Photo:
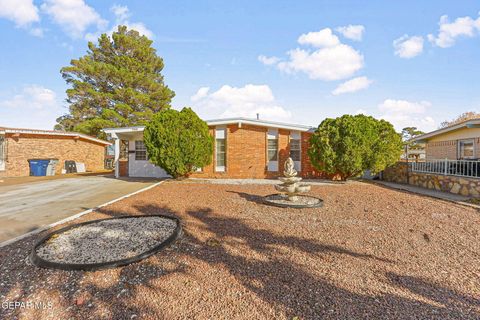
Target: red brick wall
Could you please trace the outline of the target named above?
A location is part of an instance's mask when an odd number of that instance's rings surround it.
[[[272,178],[282,175],[284,163],[289,156],[289,151],[290,130],[278,129],[279,161],[279,172],[267,172],[267,152],[266,148],[268,127],[264,127],[242,124],[241,129],[235,124],[227,126],[226,141],[226,172],[215,172],[215,159],[214,154],[211,164],[203,168],[202,172],[193,173],[191,176],[197,178]],[[323,175],[315,171],[311,165],[307,154],[308,142],[311,133],[304,132],[301,137],[302,141],[302,171],[298,173],[303,177],[322,177]],[[215,133],[215,128],[211,127],[210,132],[213,137]]]
[[[105,146],[85,139],[73,139],[75,137],[48,135],[20,134],[18,137],[13,134],[6,134],[6,143],[7,155],[5,176],[29,176],[29,166],[28,159],[47,158],[55,158],[60,161],[56,168],[56,173],[59,174],[64,167],[64,160],[72,160],[85,163],[86,171],[96,171],[104,169],[104,162]]]

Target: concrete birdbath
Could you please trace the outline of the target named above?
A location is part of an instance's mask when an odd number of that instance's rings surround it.
[[[275,186],[275,189],[281,193],[277,194],[273,194],[265,197],[265,202],[268,204],[280,207],[305,208],[314,207],[320,207],[324,204],[322,199],[302,194],[309,192],[312,186],[301,182],[302,178],[297,176],[297,172],[294,168],[294,161],[290,157],[285,161],[284,168],[284,176],[278,179],[284,183]]]

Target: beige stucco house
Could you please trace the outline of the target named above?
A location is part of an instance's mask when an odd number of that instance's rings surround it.
[[[441,159],[458,160],[473,160],[480,159],[480,119],[471,119],[449,127],[443,128],[424,134],[413,139],[415,141],[421,143],[425,143],[426,147],[426,159],[429,160]]]

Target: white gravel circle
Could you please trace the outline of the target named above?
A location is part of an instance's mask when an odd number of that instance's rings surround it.
[[[54,235],[44,243],[37,248],[36,252],[39,257],[47,261],[66,264],[83,264],[106,263],[131,258],[139,255],[157,246],[173,234],[177,226],[176,221],[163,217],[154,216],[150,217],[137,217],[117,219],[109,219],[86,225],[82,225],[68,230],[62,233]]]

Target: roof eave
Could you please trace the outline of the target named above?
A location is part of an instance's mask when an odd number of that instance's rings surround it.
[[[87,135],[75,132],[67,132],[57,131],[59,132],[52,131],[32,130],[26,129],[22,129],[6,128],[1,132],[4,133],[13,133],[39,135],[63,136],[74,137],[78,136],[79,137],[87,140],[96,142],[107,146],[112,144],[110,142],[92,137]]]
[[[412,139],[411,140],[411,141],[416,142],[425,142],[429,139],[436,136],[447,133],[448,132],[460,129],[465,127],[466,128],[480,128],[480,119],[475,119],[471,120],[467,120],[458,124],[449,127],[443,128],[438,129],[433,131],[416,137]]]
[[[278,122],[257,120],[253,119],[243,118],[228,118],[226,119],[220,119],[206,120],[207,126],[215,126],[233,124],[246,124],[274,128],[278,128],[298,131],[305,132],[311,132],[315,130],[315,128],[310,126],[299,125],[282,123]],[[102,130],[108,134],[113,134],[134,132],[138,131],[139,132],[143,131],[145,127],[143,126],[138,126],[134,127],[112,128],[106,128]]]

